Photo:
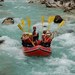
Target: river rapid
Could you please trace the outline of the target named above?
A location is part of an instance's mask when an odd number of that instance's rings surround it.
[[[45,5],[41,5],[40,3],[29,4],[25,2],[27,2],[27,0],[5,0],[5,1],[1,7],[0,8],[0,40],[5,40],[5,42],[4,43],[0,45],[0,75],[75,75],[75,19],[73,14],[71,14],[63,13],[63,11],[62,9],[50,8],[46,8]],[[41,27],[38,26],[41,24],[41,16],[45,16],[45,21],[48,26],[47,21],[48,17],[52,15],[60,15],[64,18],[65,22],[65,25],[61,28],[58,30],[58,34],[53,40],[51,45],[52,51],[52,52],[51,56],[47,57],[28,57],[23,54],[21,42],[21,37],[22,33],[17,26],[18,23],[20,23],[20,21],[22,18],[24,19],[26,24],[24,28],[27,32],[27,25],[26,16],[29,16],[31,19],[32,24],[31,25],[31,29],[33,25],[38,25],[36,26],[40,28],[37,30],[40,30],[39,32],[41,33]],[[10,25],[5,25],[1,24],[2,22],[6,17],[13,17],[15,22],[14,24]],[[51,29],[52,31],[54,27],[55,27],[53,23]],[[69,31],[72,30],[72,32]]]

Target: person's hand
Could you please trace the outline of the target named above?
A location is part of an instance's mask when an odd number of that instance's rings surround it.
[[[55,31],[51,33],[55,34],[59,34],[58,33],[57,31]]]

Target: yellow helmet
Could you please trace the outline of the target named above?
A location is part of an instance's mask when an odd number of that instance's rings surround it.
[[[29,35],[32,35],[32,33],[29,33]]]

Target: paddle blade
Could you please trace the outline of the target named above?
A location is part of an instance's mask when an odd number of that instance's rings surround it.
[[[50,16],[48,19],[48,24],[52,23],[54,21],[55,17],[56,16]]]
[[[28,23],[29,28],[31,25],[31,20],[29,18]]]
[[[65,21],[62,21],[58,26],[55,31],[56,31],[64,25]]]
[[[23,18],[21,21],[22,27],[24,27],[25,26],[25,22]]]
[[[50,28],[50,23],[52,23],[54,21],[55,17],[56,16],[50,16],[48,19],[48,25],[49,23],[48,27],[48,31]]]
[[[27,17],[28,25],[28,32],[30,32],[31,21],[29,17]]]
[[[41,18],[42,26],[44,22],[44,16],[42,16]]]
[[[62,21],[59,25],[58,27],[62,27],[64,25],[65,21]]]
[[[19,29],[22,31],[24,31],[20,24],[18,24]]]
[[[31,21],[29,17],[27,17],[28,25],[29,28],[31,24]]]

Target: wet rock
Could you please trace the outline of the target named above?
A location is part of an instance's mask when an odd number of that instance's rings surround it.
[[[43,27],[48,27],[44,25]]]
[[[0,40],[0,44],[4,43],[5,40]]]
[[[29,1],[28,3],[35,3],[33,1]]]
[[[46,2],[46,0],[41,0],[41,2],[40,0],[41,4],[45,4]]]
[[[48,2],[45,3],[46,7],[51,8],[53,6]]]
[[[1,3],[0,6],[3,6]]]
[[[69,30],[66,32],[70,33],[74,32],[74,30]]]
[[[60,17],[62,16],[56,15],[54,21],[54,23],[60,23],[64,20]]]
[[[0,0],[0,2],[4,2],[4,0]]]
[[[6,25],[13,24],[14,24],[14,19],[11,17],[7,17],[9,18],[4,19],[2,23],[3,24],[8,24]]]

